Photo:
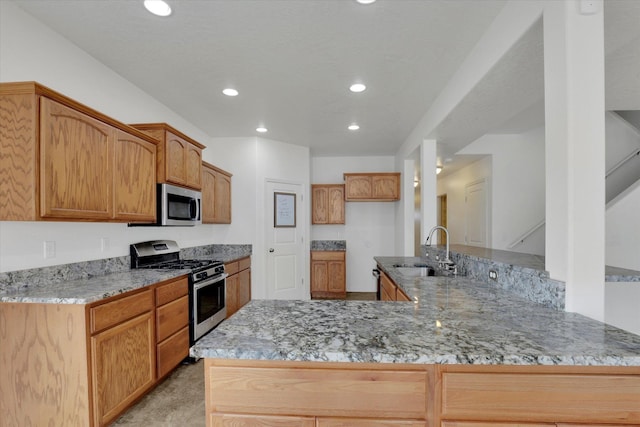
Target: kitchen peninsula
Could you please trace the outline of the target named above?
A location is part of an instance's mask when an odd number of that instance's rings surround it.
[[[378,265],[413,302],[345,301],[253,301],[196,344],[191,351],[192,356],[205,358],[207,425],[218,426],[227,421],[244,425],[375,426],[484,427],[500,421],[502,426],[551,426],[561,423],[577,426],[604,424],[632,426],[640,424],[640,337],[580,315],[541,306],[497,287],[463,277],[404,276],[393,266],[415,258],[377,257]]]

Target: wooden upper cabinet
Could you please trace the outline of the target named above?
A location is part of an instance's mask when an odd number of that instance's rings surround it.
[[[155,177],[156,157],[156,145],[149,142],[118,130],[114,150],[115,166],[114,186],[115,190],[114,203],[114,217],[118,219],[125,219],[132,222],[153,222],[156,217],[156,181]]]
[[[111,154],[114,129],[107,125],[84,114],[46,98],[41,98],[41,108],[40,127],[41,134],[40,155],[40,187],[41,217],[110,219],[112,215]]]
[[[400,200],[400,173],[344,173],[345,185],[345,201],[395,201]]]
[[[153,222],[155,218],[155,161],[156,141],[147,135],[34,82],[0,83],[0,133],[3,137],[0,143],[2,149],[0,179],[0,220],[57,220],[135,222]]]
[[[165,123],[147,123],[143,124],[133,124],[132,126],[159,140],[157,162],[157,183],[169,183],[198,190],[202,189],[202,150],[206,147]]]
[[[202,223],[231,223],[231,174],[206,162],[202,162]]]
[[[312,187],[312,224],[345,224],[344,185],[340,184],[314,184]]]

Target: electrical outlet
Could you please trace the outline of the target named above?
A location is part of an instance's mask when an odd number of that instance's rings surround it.
[[[489,279],[496,281],[497,281],[497,271],[495,270],[489,270]]]
[[[54,258],[56,254],[55,241],[44,241],[43,248],[44,250],[43,255],[45,259]]]

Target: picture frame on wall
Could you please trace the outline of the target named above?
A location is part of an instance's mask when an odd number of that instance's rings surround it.
[[[296,227],[296,193],[290,193],[274,192],[274,227]]]

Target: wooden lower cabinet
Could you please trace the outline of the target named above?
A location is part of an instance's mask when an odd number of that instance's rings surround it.
[[[251,419],[241,426],[262,426],[259,420],[281,419],[286,423],[273,425],[304,425],[308,418],[315,418],[315,427],[383,427],[387,426],[434,427],[621,427],[640,426],[640,367],[461,365],[428,365],[365,363],[338,363],[205,359],[205,389],[208,426],[231,425],[213,423],[225,419]]]
[[[342,251],[311,251],[311,298],[346,298],[346,252]]]
[[[251,258],[247,257],[242,259],[225,264],[225,270],[229,276],[226,278],[226,306],[227,318],[231,316],[251,300]]]
[[[182,327],[183,309],[180,304],[188,309],[187,276],[159,283],[90,304],[0,303],[0,425],[4,427],[39,426],[101,426],[109,424],[150,389],[183,359],[189,345],[188,322]]]
[[[155,381],[155,349],[153,312],[151,311],[99,333],[91,338],[91,343],[93,391],[93,404],[95,425],[105,425],[112,421],[125,409],[152,386]]]
[[[159,286],[155,288],[156,304],[156,342],[157,364],[157,378],[163,378],[170,372],[184,359],[188,356],[189,348],[189,314],[188,279],[185,277]]]
[[[413,301],[382,271],[380,274],[380,285],[381,301]]]

